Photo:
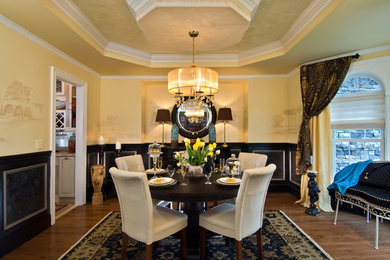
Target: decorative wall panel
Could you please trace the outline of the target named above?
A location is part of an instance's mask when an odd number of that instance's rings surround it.
[[[35,165],[9,170],[3,172],[3,211],[4,231],[43,211],[47,210],[47,164],[45,163]]]
[[[285,179],[285,168],[286,170],[285,163],[285,151],[283,150],[254,150],[251,152],[255,153],[264,154],[268,156],[267,161],[267,165],[272,163],[276,165],[277,167],[272,177],[272,180],[277,180],[284,181]]]

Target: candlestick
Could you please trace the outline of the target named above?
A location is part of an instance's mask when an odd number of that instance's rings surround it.
[[[99,142],[99,145],[104,145],[104,140],[103,136],[100,136],[99,140],[98,144]]]
[[[314,167],[315,161],[315,156],[313,155],[314,156],[310,156],[310,162],[313,167]]]

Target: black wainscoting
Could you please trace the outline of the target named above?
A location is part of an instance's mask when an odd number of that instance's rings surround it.
[[[280,191],[289,191],[298,197],[300,188],[300,176],[295,175],[295,158],[296,144],[284,143],[228,143],[228,148],[217,147],[221,152],[221,156],[228,158],[233,152],[237,157],[240,152],[252,152],[264,154],[268,156],[267,164],[272,163],[276,164],[277,168],[272,179],[269,190],[277,192]],[[152,166],[147,153],[149,143],[145,144],[123,144],[119,155],[115,149],[115,144],[110,144],[101,146],[97,145],[88,146],[87,151],[88,155],[87,170],[87,201],[91,201],[93,192],[90,173],[91,166],[99,163],[99,152],[103,150],[103,159],[106,171],[102,190],[104,199],[115,197],[116,193],[111,177],[108,171],[110,167],[116,166],[115,161],[115,157],[137,154],[141,154],[143,157],[145,168],[151,168]],[[168,163],[172,163],[171,158],[175,150],[185,150],[183,143],[176,148],[168,147],[162,148],[165,168]]]
[[[45,229],[50,226],[51,222],[50,207],[50,163],[51,151],[10,156],[0,157],[0,192],[1,196],[0,205],[0,220],[1,224],[0,233],[0,257],[9,252]]]

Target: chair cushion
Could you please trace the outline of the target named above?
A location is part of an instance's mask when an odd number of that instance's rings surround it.
[[[235,220],[234,222],[235,214],[235,205],[227,203],[225,203],[218,206],[212,208],[203,213],[199,217],[199,225],[210,231],[223,235],[228,237],[235,238],[234,234],[235,226],[234,228]]]
[[[386,163],[382,162],[380,163],[371,163],[368,165],[360,176],[358,185],[362,185],[371,186],[373,187],[382,188],[388,191],[390,191],[390,163]]]
[[[155,206],[153,210],[153,242],[160,240],[179,231],[187,226],[187,215],[171,209],[164,207],[159,206]]]
[[[390,192],[385,190],[381,188],[363,185],[358,184],[354,186],[347,189],[346,194],[346,195],[349,194],[361,197],[362,198],[368,202],[372,203],[384,208],[390,208]]]

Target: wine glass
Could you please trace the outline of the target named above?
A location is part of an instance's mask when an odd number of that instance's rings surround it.
[[[168,175],[172,178],[175,172],[175,170],[173,166],[174,165],[168,165],[167,167],[167,171]]]
[[[186,169],[185,165],[181,164],[180,174],[182,175],[182,183],[179,185],[184,186],[188,185],[185,183],[185,179]]]
[[[159,157],[158,160],[158,170],[161,171],[162,165],[163,162],[161,157]]]
[[[213,183],[209,181],[211,180],[209,180],[213,172],[213,169],[208,170],[210,171],[204,171],[204,174],[207,179],[207,181],[203,184],[211,184]]]
[[[225,159],[224,158],[220,158],[219,163],[219,170],[222,176],[223,172],[224,174],[225,163]]]

